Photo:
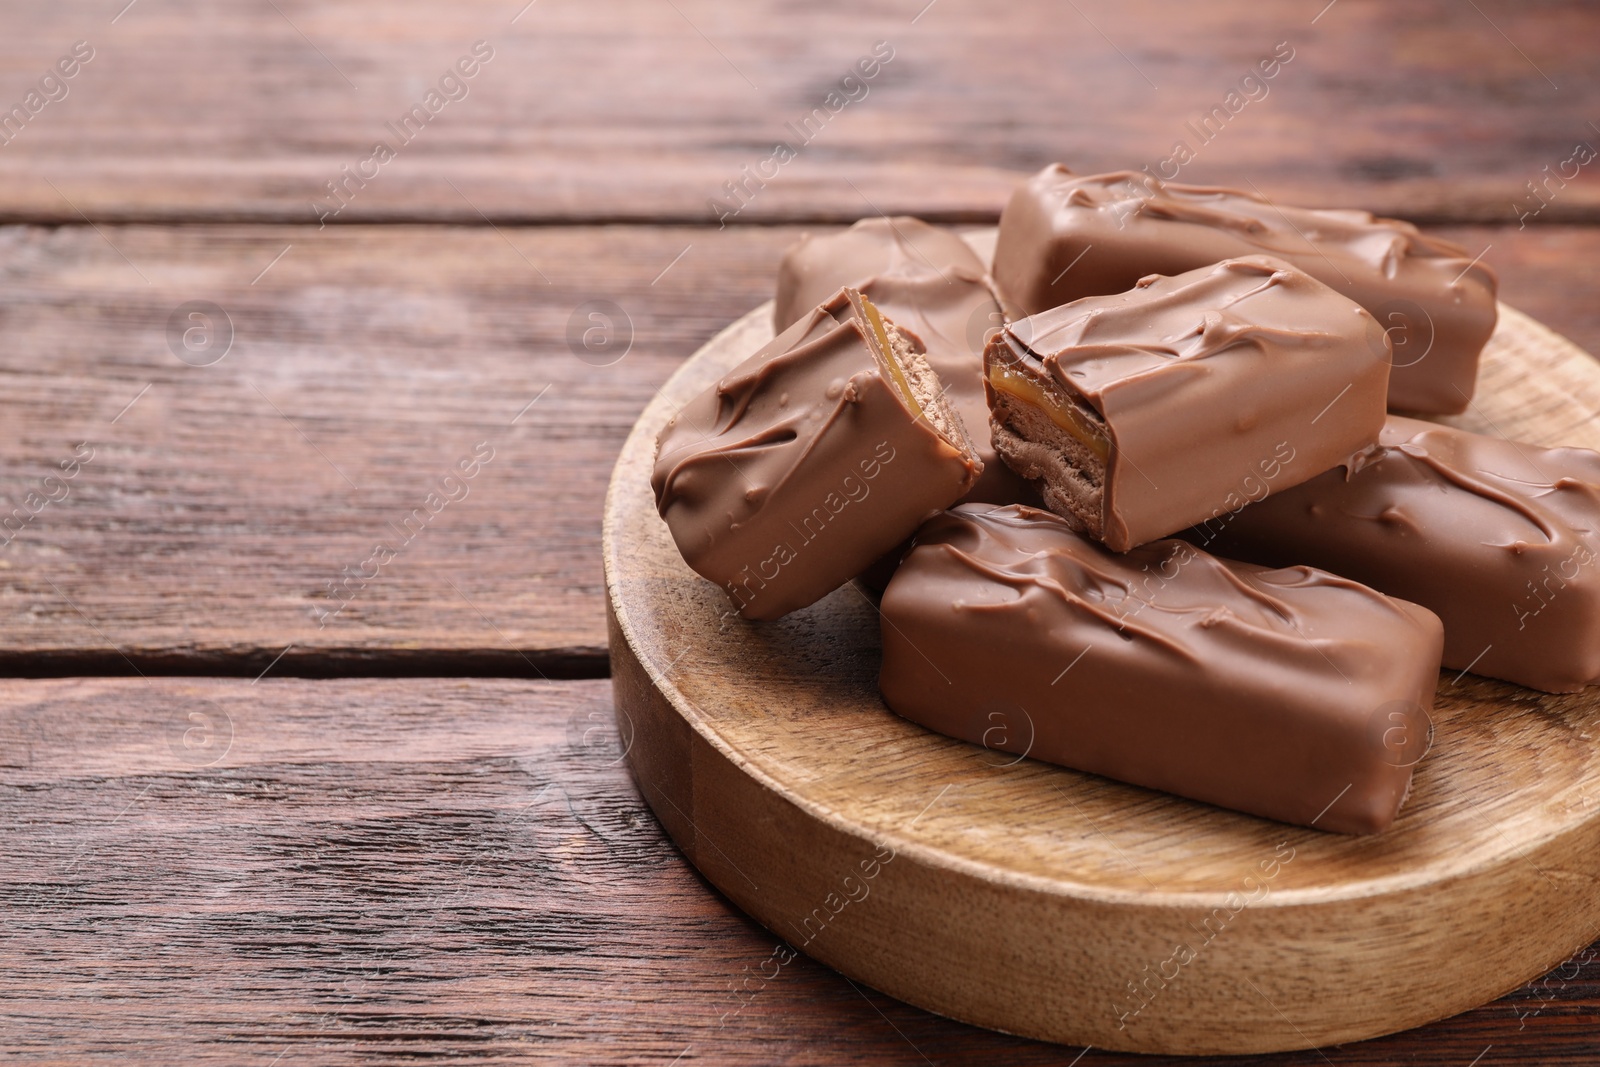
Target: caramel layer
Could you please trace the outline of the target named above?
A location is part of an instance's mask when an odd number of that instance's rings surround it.
[[[892,381],[905,405],[915,418],[922,418],[923,411],[896,355],[889,338],[881,313],[875,304],[864,295],[857,293],[854,299],[859,303],[872,330],[877,346],[877,352],[882,362],[889,369]]]
[[[1032,379],[1000,364],[988,367],[988,382],[994,389],[1035,407],[1046,413],[1057,426],[1085,445],[1103,462],[1108,460],[1110,448],[1109,441],[1101,430],[1073,405],[1062,403]]]

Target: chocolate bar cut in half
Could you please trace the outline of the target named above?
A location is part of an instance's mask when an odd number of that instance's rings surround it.
[[[686,564],[725,590],[739,616],[770,620],[815,602],[910,536],[925,518],[967,494],[983,466],[917,339],[887,318],[859,291],[843,288],[690,402],[661,430],[652,482],[658,508]]]
[[[845,285],[859,290],[886,316],[923,343],[928,363],[938,375],[970,434],[985,468],[966,499],[1002,503],[1038,501],[1025,482],[997,459],[989,437],[987,404],[983,385],[982,352],[986,338],[1002,325],[1001,310],[988,280],[987,267],[960,235],[909,216],[867,218],[836,234],[803,236],[786,251],[779,266],[773,325],[780,333]]]
[[[1010,324],[990,341],[984,356],[995,449],[1010,467],[1039,486],[1045,503],[1083,532],[1119,552],[1164,536],[1320,474],[1376,440],[1385,416],[1388,341],[1380,325],[1358,305],[1283,261],[1259,256],[1221,262],[1173,277],[1149,276],[1125,294],[1087,298]]]

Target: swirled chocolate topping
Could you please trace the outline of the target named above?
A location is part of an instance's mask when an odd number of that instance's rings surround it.
[[[988,434],[989,414],[982,381],[981,355],[985,339],[1001,325],[1000,309],[988,281],[986,266],[959,235],[910,216],[863,219],[844,231],[825,236],[805,235],[787,250],[779,266],[774,315],[775,328],[781,332],[843,286],[860,289],[887,317],[922,341],[929,362],[947,389],[947,396],[962,417],[985,469],[966,499],[999,503],[1038,502],[1032,491],[997,458]]]
[[[652,483],[660,512],[688,566],[726,590],[740,616],[770,620],[812,603],[848,580],[910,535],[925,518],[963,497],[982,469],[958,416],[941,396],[942,388],[915,338],[899,329],[856,290],[842,289],[685,406],[661,431]]]
[[[1431,608],[1444,621],[1444,666],[1554,692],[1571,692],[1600,681],[1600,454],[1579,448],[1543,448],[1391,415],[1377,445],[1307,483],[1196,527],[1184,536],[1218,553],[1270,564],[1308,564],[1329,570]]]
[[[1394,352],[1388,397],[1391,409],[1428,413],[1464,411],[1474,390],[1479,353],[1495,327],[1497,281],[1493,271],[1456,245],[1422,233],[1414,225],[1353,210],[1313,210],[1274,203],[1257,194],[1234,189],[1165,182],[1130,170],[1082,177],[1055,163],[1019,186],[1003,213],[992,274],[1010,312],[1032,315],[1082,297],[1125,291],[1147,274],[1178,274],[1223,259],[1262,253],[1283,259],[1367,308],[1390,334]]]
[[[1011,323],[989,343],[985,356],[994,443],[1000,455],[1015,471],[1039,484],[1046,504],[1088,535],[1119,551],[1174,533],[1200,520],[1237,509],[1245,500],[1308,480],[1375,441],[1384,419],[1388,342],[1380,325],[1361,307],[1281,260],[1258,256],[1225,261],[1172,277],[1148,276],[1126,293],[1084,299]]]
[[[891,710],[930,729],[999,751],[1024,755],[1265,817],[1345,833],[1380,832],[1392,822],[1408,790],[1413,766],[1424,752],[1443,639],[1438,619],[1428,610],[1310,567],[1270,569],[1222,560],[1182,541],[1161,541],[1118,555],[1075,534],[1060,517],[1030,508],[964,505],[926,522],[883,596],[881,692]]]

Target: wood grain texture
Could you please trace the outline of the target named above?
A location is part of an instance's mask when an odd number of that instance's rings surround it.
[[[1089,170],[1157,165],[1182,138],[1197,149],[1184,178],[1252,181],[1274,196],[1442,219],[1514,222],[1529,181],[1570,158],[1577,141],[1596,141],[1595,12],[1579,0],[1524,6],[1497,0],[1390,5],[1346,0],[1239,0],[1201,5],[1108,2],[984,4],[978,0],[817,4],[618,0],[599,21],[585,4],[507,0],[214,4],[190,0],[121,4],[11,0],[0,6],[0,104],[17,103],[75,40],[97,50],[62,100],[46,104],[0,152],[0,217],[25,221],[258,220],[316,222],[312,203],[386,138],[399,153],[353,194],[339,221],[611,220],[708,222],[707,201],[771,155],[788,122],[799,122],[882,39],[895,58],[755,195],[740,220],[850,220],[877,209],[991,221],[1017,175],[1059,159]],[[491,42],[496,56],[407,146],[387,132],[479,38]],[[1295,58],[1207,144],[1187,131],[1281,41]],[[1556,192],[1540,223],[1600,217],[1600,182],[1588,172]]]
[[[436,670],[529,673],[596,669],[603,661],[603,611],[598,534],[606,471],[637,412],[686,351],[768,294],[770,265],[795,232],[746,228],[709,239],[703,230],[600,228],[520,230],[403,228],[132,228],[0,231],[0,331],[5,417],[0,419],[6,514],[85,441],[94,450],[62,501],[47,505],[0,550],[0,591],[9,669],[111,670],[166,669],[258,672],[289,645],[276,671]],[[169,349],[168,325],[176,307],[196,298],[216,302],[233,322],[233,348],[213,366],[189,366]],[[600,299],[621,307],[612,351],[593,354],[567,341],[570,324],[591,327],[580,309]],[[434,514],[426,499],[482,441],[495,452],[458,499]],[[368,563],[378,542],[397,552],[392,561]]]
[[[939,1013],[1020,1034],[1140,1052],[1211,1054],[1300,1049],[1399,1031],[1488,1002],[1600,934],[1600,700],[1591,692],[1560,697],[1444,671],[1433,710],[1434,740],[1396,824],[1378,837],[1354,838],[1286,826],[943,738],[889,712],[877,691],[879,613],[853,585],[772,624],[748,624],[729,613],[722,592],[687,569],[656,511],[649,481],[659,427],[771,335],[770,309],[760,307],[708,344],[664,386],[624,445],[607,499],[605,548],[619,717],[645,797],[696,867],[744,909],[839,971]],[[1505,305],[1483,357],[1482,394],[1456,423],[1522,440],[1600,448],[1600,369],[1587,354]],[[1471,950],[1476,966],[1452,971],[1449,959]],[[859,907],[846,899],[875,878]]]
[[[635,417],[688,352],[769,296],[776,261],[799,227],[546,227],[212,227],[0,228],[0,519],[13,511],[84,441],[96,449],[62,501],[48,505],[0,550],[0,670],[18,673],[163,671],[256,674],[270,665],[275,673],[603,673],[605,664],[599,516],[609,470]],[[1446,231],[1499,269],[1506,297],[1590,349],[1600,350],[1600,233],[1583,227],[1467,228]],[[316,613],[337,607],[326,586],[367,561],[376,540],[389,540],[456,462],[482,440],[497,450],[462,501],[451,503],[325,627]],[[212,300],[231,316],[234,347],[213,366],[188,366],[167,347],[171,314],[189,300]],[[632,347],[619,363],[597,367],[575,355],[565,336],[577,308],[596,299],[616,302],[631,322]]]
[[[778,939],[741,916],[685,863],[659,828],[620,763],[607,683],[438,680],[261,681],[100,679],[0,683],[0,1038],[0,1061],[26,1063],[362,1064],[446,1058],[462,1063],[922,1065],[1162,1065],[1192,1062],[1047,1046],[950,1022],[850,983],[803,955],[773,970]],[[1219,1059],[1218,1067],[1364,1067],[1421,1062],[1465,1066],[1492,1044],[1482,1064],[1588,1065],[1600,1034],[1600,946],[1592,947],[1506,999],[1435,1026],[1373,1042],[1281,1056]]]
[[[1513,222],[1527,183],[1592,135],[1594,15],[1583,5],[1307,3],[992,5],[956,0],[923,6],[553,2],[246,3],[0,0],[0,108],[10,108],[76,40],[92,41],[97,57],[0,152],[0,220],[50,224],[0,229],[0,518],[85,442],[96,448],[69,490],[0,547],[0,672],[271,672],[260,684],[209,680],[0,682],[0,1063],[390,1063],[402,1060],[624,1064],[1157,1064],[1179,1062],[1039,1045],[946,1021],[851,983],[802,955],[762,982],[779,942],[733,909],[675,853],[618,763],[607,684],[441,680],[282,682],[276,674],[593,674],[605,670],[599,517],[606,476],[631,422],[685,354],[769,295],[771,271],[793,228],[707,228],[709,199],[821,98],[875,39],[892,41],[897,58],[739,217],[739,221],[840,220],[886,210],[992,220],[1017,174],[1061,157],[1088,169],[1150,164],[1277,39],[1292,40],[1298,57],[1183,175],[1257,183],[1271,195],[1342,202],[1429,219]],[[1216,1063],[1282,1067],[1408,1063],[1591,1064],[1600,1032],[1600,944],[1503,1000],[1443,1023],[1363,1045]],[[1600,217],[1593,167],[1558,193],[1528,231],[1468,228],[1453,234],[1500,267],[1508,301],[1599,352],[1595,231],[1552,224]],[[321,232],[311,203],[480,36],[497,58]],[[326,582],[361,562],[480,435],[493,435],[497,459],[326,628],[315,625]],[[188,300],[216,301],[233,317],[235,348],[214,367],[186,367],[168,352],[167,319]],[[614,300],[631,317],[634,347],[615,367],[588,366],[562,340],[578,304]],[[696,227],[519,227],[512,224],[620,220]],[[345,222],[422,220],[468,226],[351,228]],[[252,227],[186,225],[200,219],[284,223]]]

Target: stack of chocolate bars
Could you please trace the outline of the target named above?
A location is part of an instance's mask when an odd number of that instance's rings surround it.
[[[661,514],[689,566],[725,589],[738,616],[765,621],[805,607],[852,579],[882,594],[882,697],[896,713],[951,737],[1286,822],[1346,833],[1378,833],[1395,819],[1423,754],[1441,666],[1558,693],[1600,682],[1600,453],[1504,441],[1405,416],[1458,414],[1471,404],[1479,356],[1496,323],[1496,276],[1458,247],[1364,212],[1299,209],[1231,189],[1163,183],[1134,171],[1081,177],[1056,164],[1023,183],[1004,210],[991,270],[959,236],[910,218],[878,218],[791,247],[779,268],[774,340],[682,410],[661,432],[653,484]]]

